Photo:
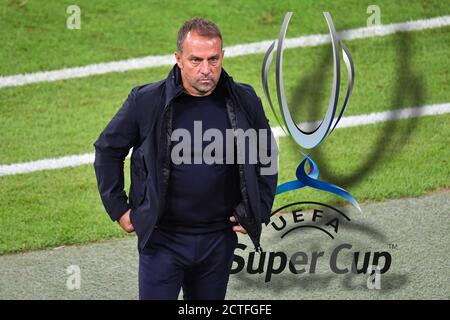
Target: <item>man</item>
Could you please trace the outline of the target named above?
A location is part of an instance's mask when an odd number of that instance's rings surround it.
[[[101,198],[108,214],[127,232],[136,231],[138,238],[139,264],[139,299],[177,299],[182,286],[185,299],[224,299],[237,241],[236,232],[247,233],[260,252],[261,223],[269,221],[277,180],[277,171],[261,171],[274,163],[262,162],[259,153],[256,163],[237,160],[241,153],[251,149],[231,139],[231,149],[229,143],[214,150],[217,161],[212,164],[198,156],[205,154],[208,148],[207,138],[200,142],[181,141],[181,132],[192,136],[214,132],[226,137],[229,130],[252,130],[270,132],[266,144],[257,141],[258,149],[265,148],[272,160],[276,153],[276,147],[259,98],[250,86],[236,83],[222,68],[224,54],[221,33],[215,24],[205,19],[197,18],[186,22],[179,30],[175,65],[165,80],[134,88],[121,108],[94,143],[96,151],[94,164]],[[124,188],[123,162],[131,147],[131,183],[128,201]],[[181,153],[179,147],[184,144],[185,148]]]

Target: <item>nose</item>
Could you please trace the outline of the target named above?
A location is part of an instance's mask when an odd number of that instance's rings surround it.
[[[205,77],[210,75],[211,71],[210,64],[209,66],[209,61],[205,59],[201,63],[199,72]]]

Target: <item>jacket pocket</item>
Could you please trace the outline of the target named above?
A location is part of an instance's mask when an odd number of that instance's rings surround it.
[[[148,175],[145,165],[144,158],[141,151],[137,150],[135,157],[132,157],[130,172],[131,181],[130,188],[130,205],[132,208],[136,208],[140,206],[143,202],[145,198],[146,192],[146,187]]]

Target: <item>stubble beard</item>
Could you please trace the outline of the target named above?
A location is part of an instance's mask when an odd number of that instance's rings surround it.
[[[210,81],[204,82],[202,84],[202,78],[197,79],[193,80],[188,78],[188,80],[190,84],[196,91],[202,95],[209,93],[216,87],[217,83],[216,79],[210,78],[206,78]]]

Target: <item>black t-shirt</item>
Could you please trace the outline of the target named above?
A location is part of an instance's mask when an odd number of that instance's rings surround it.
[[[191,96],[185,93],[173,102],[173,114],[172,133],[177,129],[186,129],[191,139],[183,142],[191,145],[190,156],[190,164],[185,163],[175,164],[172,155],[175,145],[182,143],[181,138],[171,143],[171,170],[165,210],[159,227],[167,230],[190,233],[202,233],[216,231],[232,227],[233,224],[229,221],[234,209],[241,200],[239,185],[238,167],[234,158],[233,164],[226,164],[226,129],[231,129],[226,107],[225,91],[219,84],[210,95],[202,97]],[[212,128],[220,131],[223,141],[222,164],[218,163],[206,164],[202,155],[205,148],[216,139],[211,137],[211,141],[203,141],[202,137],[205,131]],[[185,154],[178,149],[175,155],[180,155],[185,159]],[[207,152],[214,157],[221,154]],[[200,146],[196,153],[195,146]]]

